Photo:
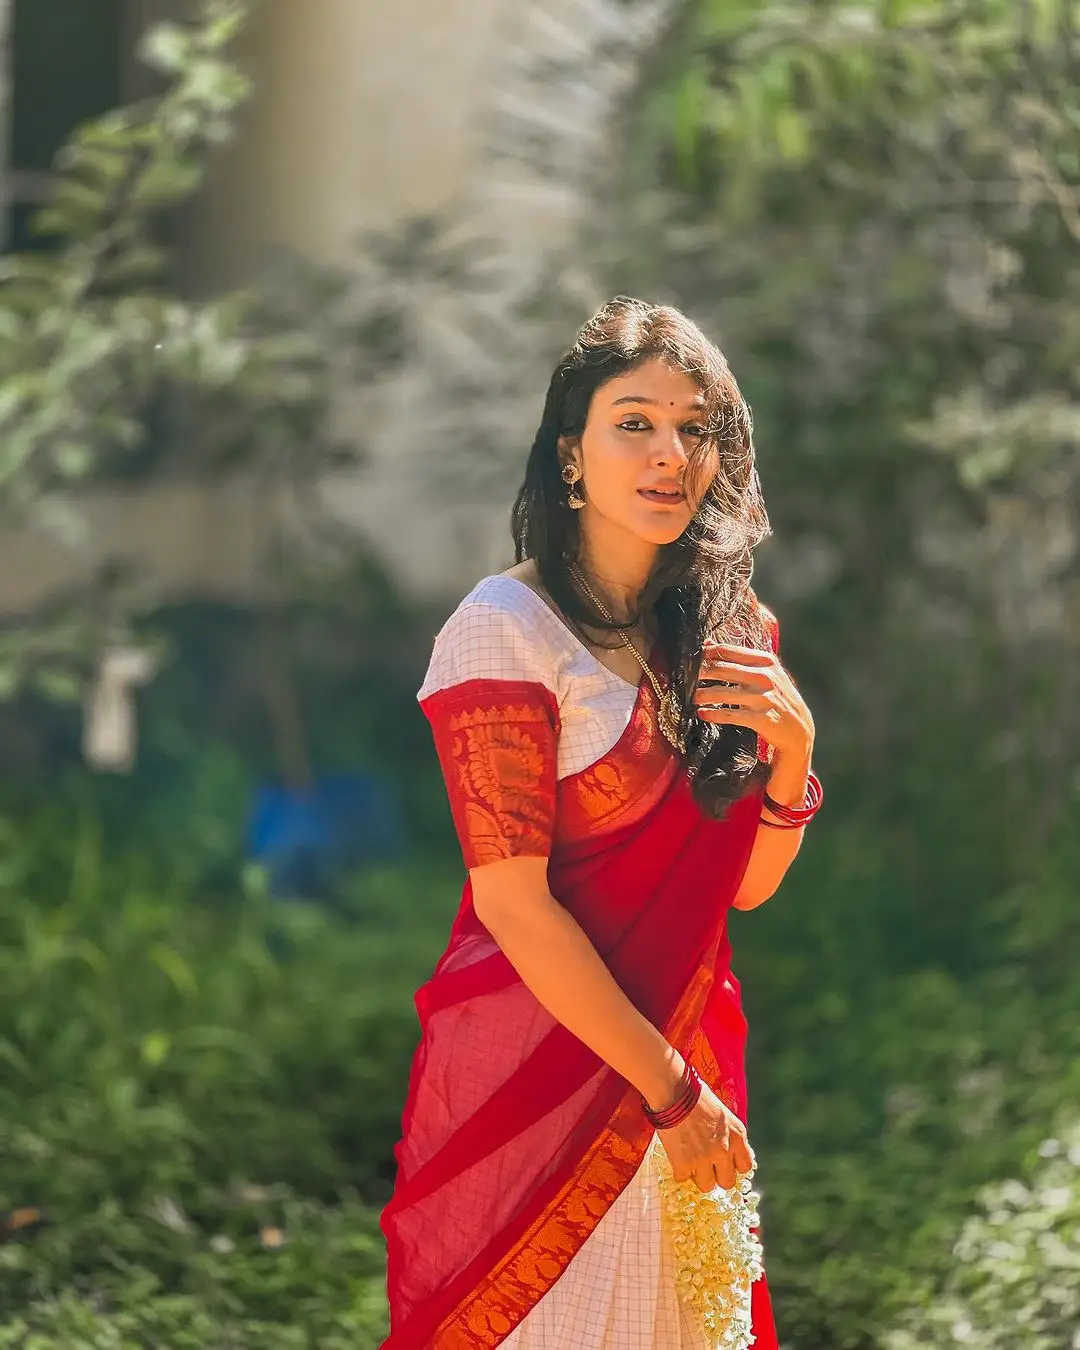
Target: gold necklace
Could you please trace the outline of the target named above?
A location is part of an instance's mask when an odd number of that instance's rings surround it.
[[[660,730],[669,743],[681,753],[685,753],[685,742],[679,733],[680,711],[671,685],[665,690],[645,659],[621,629],[616,629],[618,636],[637,661],[651,685],[657,700],[657,719]],[[573,562],[571,569],[575,577],[601,615],[610,623],[614,624],[615,620],[593,591],[578,564]]]

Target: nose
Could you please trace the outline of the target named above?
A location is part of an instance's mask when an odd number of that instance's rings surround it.
[[[674,468],[678,470],[684,469],[690,460],[676,427],[664,428],[660,427],[652,438],[650,448],[650,461],[657,468]]]

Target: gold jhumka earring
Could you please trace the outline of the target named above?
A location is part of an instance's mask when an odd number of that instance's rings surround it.
[[[563,481],[569,485],[570,489],[567,495],[567,505],[573,510],[581,510],[586,504],[585,497],[575,485],[582,479],[582,473],[579,467],[571,462],[563,467],[561,475]]]

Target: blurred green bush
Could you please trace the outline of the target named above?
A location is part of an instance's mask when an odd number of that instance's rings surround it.
[[[968,1218],[951,1252],[953,1260],[941,1294],[912,1302],[901,1325],[885,1339],[886,1350],[914,1350],[918,1347],[951,1347],[961,1344],[977,1345],[982,1350],[1012,1350],[1019,1342],[1036,1350],[1076,1346],[1080,1314],[1080,1126],[1074,1118],[1070,1126],[1040,1143],[1038,1165],[1027,1169],[1027,1176],[985,1188],[977,1211]]]
[[[985,1184],[1020,1176],[1031,1166],[1047,1133],[1066,1122],[1080,1097],[1080,1028],[1077,1024],[1075,953],[1080,947],[1075,898],[1080,856],[1074,830],[1063,824],[1035,875],[1013,885],[980,880],[972,849],[978,823],[930,799],[921,810],[890,820],[872,806],[842,800],[842,782],[831,820],[824,810],[781,892],[761,910],[735,918],[732,936],[750,1024],[750,1129],[759,1158],[765,1240],[774,1295],[791,1345],[856,1350],[882,1345],[887,1329],[916,1305],[929,1307],[956,1276],[955,1242]],[[940,907],[942,927],[962,921],[967,931],[948,941],[934,931],[933,910]],[[1023,1319],[1002,1316],[1019,1345]],[[933,862],[934,883],[921,876],[920,859]],[[1044,1345],[1071,1350],[1068,1338]]]
[[[1072,0],[817,0],[687,0],[646,78],[592,236],[609,256],[609,287],[680,303],[721,342],[754,409],[760,471],[776,534],[756,558],[755,586],[781,618],[781,654],[813,707],[826,801],[781,892],[763,909],[733,921],[733,943],[750,1019],[750,1123],[760,1162],[766,1251],[782,1343],[793,1350],[878,1350],[898,1324],[947,1344],[911,1311],[969,1296],[957,1281],[957,1239],[987,1185],[1029,1175],[1041,1143],[1078,1099],[1077,985],[1080,776],[1080,454],[1077,344],[1080,10]],[[1032,1342],[1023,1298],[996,1303],[1001,1342],[1075,1350],[1061,1323]],[[990,1348],[973,1314],[970,1350]],[[1030,1243],[1022,1260],[1035,1280],[1039,1248]],[[1047,1253],[1046,1289],[1061,1278]]]
[[[754,404],[778,549],[762,552],[761,593],[781,614],[783,655],[814,707],[828,800],[778,897],[732,925],[751,1028],[751,1128],[758,1153],[769,1269],[785,1344],[797,1350],[945,1344],[965,1324],[974,1350],[1012,1344],[1071,1350],[1069,1326],[1051,1316],[1073,1268],[1058,1259],[1074,1209],[1053,1204],[1076,1164],[1040,1152],[1080,1097],[1077,1007],[1080,612],[1076,562],[1076,349],[1077,21],[1072,8],[1050,4],[735,4],[687,4],[636,127],[615,237],[627,254],[611,288],[670,294],[723,339]],[[325,614],[294,613],[293,652],[318,652],[322,669],[295,669],[314,764],[378,769],[400,781],[423,853],[399,869],[359,876],[333,912],[271,901],[238,857],[246,795],[255,776],[274,771],[267,728],[253,712],[247,638],[227,616],[219,644],[197,614],[155,615],[186,655],[142,694],[142,760],[131,780],[107,782],[57,768],[76,737],[60,712],[47,773],[0,787],[0,1205],[10,1211],[0,1248],[0,1346],[367,1346],[384,1319],[377,1209],[386,1197],[415,1028],[411,997],[443,947],[461,882],[441,786],[413,693],[433,621],[398,627],[386,595],[368,582],[329,640]],[[993,1230],[1001,1202],[986,1185],[1012,1181],[1007,1253]]]
[[[437,841],[404,866],[358,875],[330,909],[267,898],[259,870],[242,866],[234,823],[248,775],[225,748],[196,767],[171,798],[175,834],[152,798],[140,812],[129,786],[72,774],[40,794],[9,789],[0,816],[0,1209],[42,1209],[47,1222],[15,1229],[0,1247],[2,1334],[33,1326],[49,1350],[79,1337],[108,1346],[121,1333],[159,1345],[293,1345],[301,1327],[317,1344],[372,1343],[382,1309],[382,1245],[376,1217],[392,1186],[393,1155],[416,1030],[412,997],[442,950],[459,893],[461,862]],[[1068,827],[1048,839],[1038,872],[1004,886],[981,824],[964,806],[978,790],[976,766],[955,775],[953,805],[931,798],[900,813],[855,791],[859,777],[831,776],[829,805],[781,892],[759,911],[733,917],[733,940],[751,1026],[751,1130],[759,1156],[770,1277],[798,1345],[875,1346],[919,1302],[930,1308],[955,1266],[954,1244],[986,1180],[1020,1176],[1035,1162],[1052,1123],[1079,1097],[1080,1033],[1074,1014],[1080,841]],[[413,771],[439,792],[431,751],[416,754]],[[279,1249],[260,1235],[278,1228],[287,1240]],[[926,766],[933,751],[919,742],[912,752]]]
[[[151,853],[134,822],[127,849],[102,849],[103,828],[92,807],[56,795],[49,810],[0,814],[0,1208],[9,1211],[7,1240],[0,1244],[0,1344],[85,1344],[224,1345],[373,1345],[383,1319],[383,1252],[376,1216],[390,1189],[407,1070],[416,1035],[412,994],[434,965],[456,904],[458,878],[451,866],[431,861],[358,877],[336,911],[268,899],[253,868],[229,897],[200,895],[170,881],[168,855]]]

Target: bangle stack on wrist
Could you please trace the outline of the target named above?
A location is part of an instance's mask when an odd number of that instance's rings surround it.
[[[791,807],[775,802],[766,791],[763,796],[763,805],[774,815],[780,818],[776,821],[767,819],[763,815],[759,818],[762,824],[775,828],[787,829],[800,828],[808,822],[820,807],[823,797],[823,790],[820,780],[814,772],[809,772],[805,801],[803,807]]]
[[[659,1111],[652,1111],[643,1095],[641,1099],[644,1115],[651,1125],[657,1129],[671,1128],[680,1123],[690,1115],[699,1100],[702,1087],[702,1080],[694,1067],[687,1061],[679,1086],[679,1091],[675,1101],[669,1106]]]

